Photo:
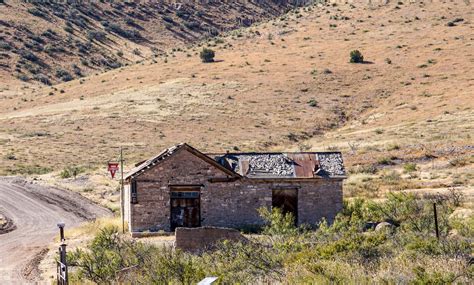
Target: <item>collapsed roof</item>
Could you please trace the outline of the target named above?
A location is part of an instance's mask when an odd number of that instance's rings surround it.
[[[172,156],[176,151],[184,147],[189,151],[228,173],[234,176],[252,178],[344,178],[346,174],[344,168],[342,156],[340,152],[311,152],[289,153],[258,153],[254,152],[250,153],[205,154],[184,143],[182,143],[166,149],[157,155],[139,164],[126,175],[124,179],[133,178],[139,175],[168,157]]]
[[[254,178],[306,178],[323,177],[330,178],[345,177],[345,172],[341,152],[302,152],[300,153],[228,153],[221,155],[213,155],[214,159],[227,168],[245,177]]]

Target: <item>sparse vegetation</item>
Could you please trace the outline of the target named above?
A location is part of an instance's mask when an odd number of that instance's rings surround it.
[[[404,171],[407,173],[413,172],[417,170],[417,165],[414,163],[408,163],[403,166]]]
[[[363,63],[364,61],[364,57],[360,51],[358,50],[354,50],[350,52],[350,62],[353,63]]]
[[[206,276],[218,276],[221,283],[252,283],[258,280],[269,283],[280,282],[292,284],[304,282],[317,283],[343,282],[378,282],[396,283],[405,282],[423,283],[438,282],[468,282],[472,277],[472,268],[467,259],[471,250],[472,235],[468,231],[468,224],[474,222],[472,218],[466,223],[459,223],[449,217],[455,207],[446,195],[437,200],[438,206],[440,241],[434,235],[434,225],[431,200],[404,194],[390,194],[386,202],[378,203],[359,200],[345,204],[344,210],[331,225],[323,221],[315,231],[305,227],[294,227],[292,215],[285,215],[278,209],[259,211],[267,223],[260,236],[250,236],[247,243],[231,243],[225,241],[215,246],[214,250],[195,255],[165,247],[154,246],[147,243],[135,242],[119,234],[117,228],[103,228],[86,249],[72,251],[68,257],[71,263],[78,269],[73,278],[79,282],[87,280],[99,283],[108,283],[123,280],[133,283],[138,280],[148,283],[194,283]],[[385,222],[385,227],[371,227],[368,221]],[[452,235],[453,230],[457,232],[456,236]]]
[[[76,179],[77,175],[78,175],[83,172],[84,172],[84,168],[76,166],[69,166],[62,170],[59,175],[62,179],[72,178]]]
[[[214,61],[215,53],[212,49],[204,48],[203,49],[200,53],[200,57],[202,62],[207,63],[213,62]]]
[[[314,99],[312,99],[308,101],[308,105],[311,107],[318,107],[318,102]]]

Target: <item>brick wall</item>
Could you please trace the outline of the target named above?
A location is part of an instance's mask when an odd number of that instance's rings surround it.
[[[202,250],[208,249],[218,242],[223,240],[236,241],[245,241],[245,237],[241,235],[239,231],[234,229],[214,227],[200,227],[198,228],[176,228],[175,235],[175,247],[187,251],[196,252]]]
[[[257,212],[258,207],[271,207],[272,201],[272,189],[298,189],[298,222],[315,225],[323,216],[330,222],[342,208],[342,180],[333,179],[289,180],[284,181],[272,179],[258,180],[244,178],[231,182],[224,182],[212,183],[207,179],[227,177],[228,174],[184,149],[180,149],[174,154],[136,178],[137,184],[137,204],[130,204],[128,199],[127,203],[130,208],[130,225],[131,231],[145,231],[170,230],[170,194],[169,185],[201,185],[201,226],[238,227],[250,225],[259,225],[263,223]]]

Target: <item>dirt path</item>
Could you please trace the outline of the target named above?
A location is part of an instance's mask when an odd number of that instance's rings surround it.
[[[0,178],[0,213],[12,220],[16,227],[13,231],[0,235],[0,284],[37,282],[39,277],[36,271],[34,261],[43,255],[44,249],[53,239],[58,232],[57,222],[65,222],[68,229],[86,220],[93,219],[101,216],[110,215],[110,211],[94,204],[77,193],[54,188],[49,188],[37,185],[18,178]]]

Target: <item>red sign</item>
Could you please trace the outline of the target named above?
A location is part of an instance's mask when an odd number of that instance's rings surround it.
[[[116,173],[119,169],[119,163],[113,162],[109,162],[108,165],[108,170],[110,173],[112,177],[113,178],[114,178]]]

